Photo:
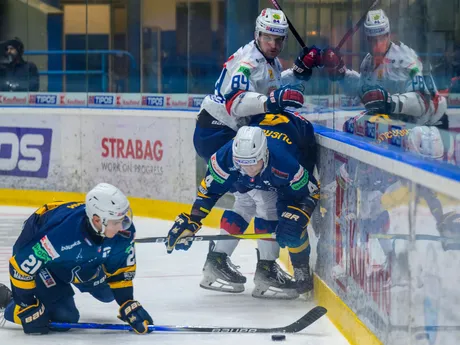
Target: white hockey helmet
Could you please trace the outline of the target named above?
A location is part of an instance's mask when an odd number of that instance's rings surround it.
[[[289,26],[285,15],[282,11],[269,8],[266,8],[261,11],[260,15],[256,18],[255,33],[255,38],[258,39],[260,33],[265,33],[273,35],[288,37]]]
[[[410,130],[407,139],[407,149],[425,158],[429,158],[437,160],[442,160],[444,155],[444,145],[438,128],[433,126],[416,126]]]
[[[234,163],[239,166],[250,165],[255,165],[262,159],[264,163],[264,167],[266,166],[268,158],[268,154],[267,139],[262,129],[258,127],[248,126],[244,126],[239,129],[235,138],[234,139],[232,147],[233,159]]]
[[[382,35],[389,34],[390,32],[390,25],[389,20],[387,16],[383,10],[379,9],[380,10],[373,10],[368,12],[364,25],[364,31],[366,36],[370,37],[374,37]]]
[[[128,230],[132,223],[133,216],[129,201],[123,193],[116,187],[107,183],[100,183],[87,193],[86,198],[86,213],[93,228],[99,236],[104,236],[105,228],[107,225],[108,220],[122,220],[122,230]],[[94,215],[100,217],[102,225],[102,231],[97,230],[92,220]]]

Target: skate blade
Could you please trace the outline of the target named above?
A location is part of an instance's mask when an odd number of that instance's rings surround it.
[[[311,301],[313,300],[313,290],[311,290],[306,292],[300,293],[299,294],[300,298],[310,302]]]
[[[5,308],[0,308],[0,328],[4,326],[6,322],[6,320],[4,316]]]
[[[245,288],[244,289],[244,284],[232,284],[226,281],[219,279],[213,280],[215,279],[206,279],[206,277],[201,281],[200,286],[201,288],[214,291],[229,293],[239,293],[244,292]]]
[[[286,300],[290,300],[298,298],[299,296],[298,292],[294,289],[281,289],[270,286],[268,287],[265,286],[261,287],[255,287],[251,295],[256,298]]]

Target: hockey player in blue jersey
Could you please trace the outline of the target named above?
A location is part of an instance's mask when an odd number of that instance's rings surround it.
[[[250,126],[244,126],[239,129],[235,138],[226,144],[209,158],[207,174],[200,184],[197,197],[189,214],[183,213],[178,216],[168,235],[166,246],[169,253],[175,250],[188,250],[193,242],[180,240],[183,237],[195,235],[201,227],[201,222],[209,213],[219,198],[225,194],[236,183],[244,191],[251,189],[276,191],[277,195],[275,221],[269,222],[268,232],[276,234],[276,240],[281,247],[288,247],[297,285],[292,289],[282,289],[288,295],[284,298],[297,298],[298,294],[308,292],[314,288],[309,266],[310,249],[307,231],[307,226],[319,198],[319,185],[313,176],[313,170],[316,158],[316,144],[312,126],[308,121],[289,112],[279,115],[267,114],[254,117]],[[261,297],[257,290],[267,288],[263,293],[276,295],[280,290],[278,286],[282,283],[283,277],[267,277],[276,261],[259,260],[254,280],[256,287],[253,293],[253,297]],[[265,284],[259,284],[261,280]]]
[[[136,265],[134,242],[135,228],[132,222],[132,212],[128,200],[119,189],[109,184],[100,183],[86,195],[86,202],[57,202],[46,204],[33,213],[25,222],[21,233],[13,247],[13,255],[10,260],[9,265],[12,292],[0,283],[0,310],[7,321],[21,324],[26,334],[45,334],[50,331],[49,322],[78,322],[80,314],[75,304],[72,284],[82,292],[87,292],[100,301],[106,303],[115,301],[120,305],[118,318],[130,324],[134,331],[141,334],[149,332],[148,325],[154,325],[149,313],[133,297],[133,279],[135,275]]]
[[[314,47],[302,49],[292,68],[284,70],[278,58],[286,43],[289,29],[287,18],[283,11],[267,8],[262,10],[255,22],[254,39],[240,48],[228,58],[215,85],[214,94],[204,98],[197,120],[193,141],[197,154],[207,162],[212,155],[235,136],[238,129],[249,122],[251,116],[267,112],[278,113],[287,107],[296,108],[302,107],[304,100],[299,84],[309,80],[316,65],[318,50]],[[221,219],[220,229],[222,234],[232,234],[245,231],[253,218],[256,233],[265,232],[272,222],[276,221],[276,192],[255,189],[245,193],[241,193],[232,188],[231,191],[235,198],[233,208],[225,211]],[[223,292],[243,292],[246,279],[231,261],[230,257],[237,246],[238,240],[216,242],[209,252],[204,266],[201,287]],[[274,262],[278,256],[279,246],[275,241],[257,240],[258,259]],[[284,274],[284,287],[278,284],[279,289],[288,289],[293,286],[292,277]],[[271,270],[272,278],[285,272],[278,272],[279,267],[273,265]]]

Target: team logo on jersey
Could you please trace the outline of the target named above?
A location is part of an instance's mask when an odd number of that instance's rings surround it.
[[[230,175],[224,171],[222,169],[220,166],[217,161],[216,154],[211,155],[210,164],[209,162],[208,165],[209,170],[214,180],[222,185],[225,181]]]
[[[244,75],[249,79],[251,74],[251,72],[249,68],[244,66],[240,66],[237,72],[241,72]]]
[[[50,288],[56,285],[56,283],[50,272],[45,268],[39,272],[39,275],[41,279],[46,287],[46,288]]]
[[[40,242],[41,246],[45,251],[48,255],[51,260],[54,260],[60,257],[60,256],[56,250],[53,246],[48,238],[48,236],[45,236],[41,238]]]
[[[70,250],[79,245],[81,245],[81,242],[77,240],[73,243],[69,245],[63,246],[61,246],[61,252],[63,251]]]
[[[274,79],[274,75],[272,70],[270,69],[268,69],[270,79]]]
[[[300,167],[298,171],[294,176],[294,177],[290,182],[291,188],[296,191],[307,185],[307,184],[309,180],[309,175],[307,171],[301,166]]]
[[[284,179],[288,179],[289,175],[290,174],[281,171],[272,167],[271,170],[272,173],[279,178]]]

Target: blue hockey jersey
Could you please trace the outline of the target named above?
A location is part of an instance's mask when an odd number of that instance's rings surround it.
[[[313,176],[313,170],[316,160],[316,144],[313,127],[307,120],[291,112],[286,112],[282,114],[265,114],[256,116],[252,118],[250,125],[262,128],[267,138],[267,143],[269,151],[269,158],[267,164],[260,174],[252,178],[242,173],[240,169],[233,160],[232,149],[233,139],[211,156],[205,178],[201,181],[196,199],[192,208],[192,215],[203,217],[207,215],[220,197],[226,193],[233,185],[242,186],[247,190],[252,189],[270,190],[278,192],[278,201],[292,204],[301,203],[308,195],[319,200],[319,185]]]
[[[29,305],[35,302],[35,295],[36,279],[44,279],[45,284],[53,284],[46,280],[50,277],[42,276],[45,268],[63,282],[77,284],[84,284],[98,278],[105,273],[107,281],[113,292],[115,298],[119,304],[133,298],[133,286],[132,281],[135,275],[136,263],[134,243],[135,229],[133,224],[123,235],[118,234],[111,239],[98,236],[92,228],[86,215],[85,204],[77,202],[57,202],[44,205],[35,212],[25,221],[22,232],[14,245],[9,267],[14,299],[17,304]]]

